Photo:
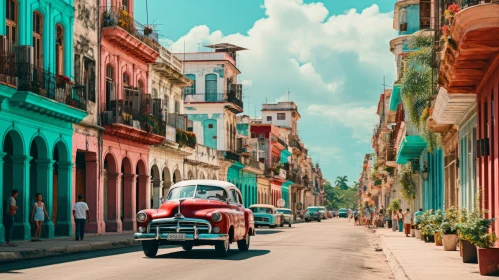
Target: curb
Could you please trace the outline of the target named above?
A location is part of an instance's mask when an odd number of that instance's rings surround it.
[[[394,276],[394,280],[410,280],[402,266],[391,251],[386,244],[384,240],[384,236],[378,235],[380,240],[380,244],[383,251]]]
[[[0,252],[0,264],[10,262],[21,261],[30,259],[34,259],[46,257],[62,255],[67,254],[71,254],[94,251],[112,249],[135,246],[141,243],[132,239],[126,239],[128,240],[116,241],[96,242],[88,244],[68,246],[45,249],[28,250],[17,252]]]

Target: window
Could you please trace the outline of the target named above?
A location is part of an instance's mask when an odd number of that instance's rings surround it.
[[[420,0],[420,30],[426,29],[430,29],[431,23],[431,0]]]
[[[13,0],[6,0],[6,28],[7,50],[9,51],[13,48],[11,47],[17,44],[17,34],[18,12],[18,6],[17,1]]]
[[[206,101],[214,102],[218,101],[217,98],[217,78],[216,74],[207,74],[205,77]]]
[[[209,128],[213,128],[213,124],[209,124],[208,127]]]
[[[175,113],[180,113],[180,102],[176,100],[175,101]]]
[[[191,95],[196,93],[196,76],[193,74],[187,74],[186,77],[191,80],[195,82],[189,87],[184,88],[184,96],[187,95]]]
[[[56,27],[56,74],[59,75],[63,75],[64,73],[64,30],[61,25],[57,24]]]
[[[42,15],[38,12],[35,11],[33,14],[33,43],[34,53],[33,60],[34,58],[33,64],[38,67],[42,67],[43,66],[42,55],[42,50],[43,44],[42,46],[43,39],[42,41],[43,35],[43,19]]]
[[[123,73],[123,78],[122,76],[123,81],[121,82],[123,82],[123,86],[125,87],[129,87],[130,85],[130,79],[128,73],[124,72],[126,73]]]
[[[141,80],[138,81],[138,86],[139,94],[141,94],[145,93],[144,82]]]
[[[111,110],[111,101],[115,100],[114,83],[114,70],[112,66],[108,64],[106,67],[106,110]]]
[[[285,120],[286,118],[285,117],[285,113],[277,113],[277,120]]]
[[[95,102],[95,90],[96,76],[95,65],[95,61],[91,59],[85,57],[84,60],[84,65],[83,82],[86,88],[87,98],[89,100]]]
[[[272,121],[272,117],[271,116],[267,116],[267,121]]]
[[[403,9],[400,9],[399,18],[399,31],[403,32],[406,31],[407,31],[407,10],[405,8],[401,8]]]

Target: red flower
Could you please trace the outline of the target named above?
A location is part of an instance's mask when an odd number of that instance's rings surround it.
[[[461,11],[461,10],[460,6],[456,4],[453,4],[449,6],[448,9],[448,10],[454,14],[456,14]]]
[[[445,35],[449,35],[450,33],[450,27],[448,25],[444,25],[442,28],[442,33]]]

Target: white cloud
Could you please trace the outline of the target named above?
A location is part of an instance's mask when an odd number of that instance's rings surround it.
[[[378,115],[376,115],[377,106],[365,107],[357,107],[353,104],[333,105],[322,105],[312,104],[307,109],[307,113],[314,116],[323,116],[330,120],[333,124],[342,125],[351,129],[353,138],[357,139],[361,142],[369,142],[372,131],[374,125],[379,119]]]

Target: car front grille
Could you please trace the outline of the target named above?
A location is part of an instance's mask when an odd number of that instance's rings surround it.
[[[254,217],[255,221],[268,222],[271,220],[269,218],[259,217],[255,217],[255,219]]]
[[[199,234],[204,233],[211,233],[211,226],[209,222],[204,220],[196,219],[176,219],[170,218],[172,219],[162,219],[154,220],[149,224],[148,232],[156,232],[159,226],[159,233],[179,233],[194,234],[194,227],[196,227]]]

